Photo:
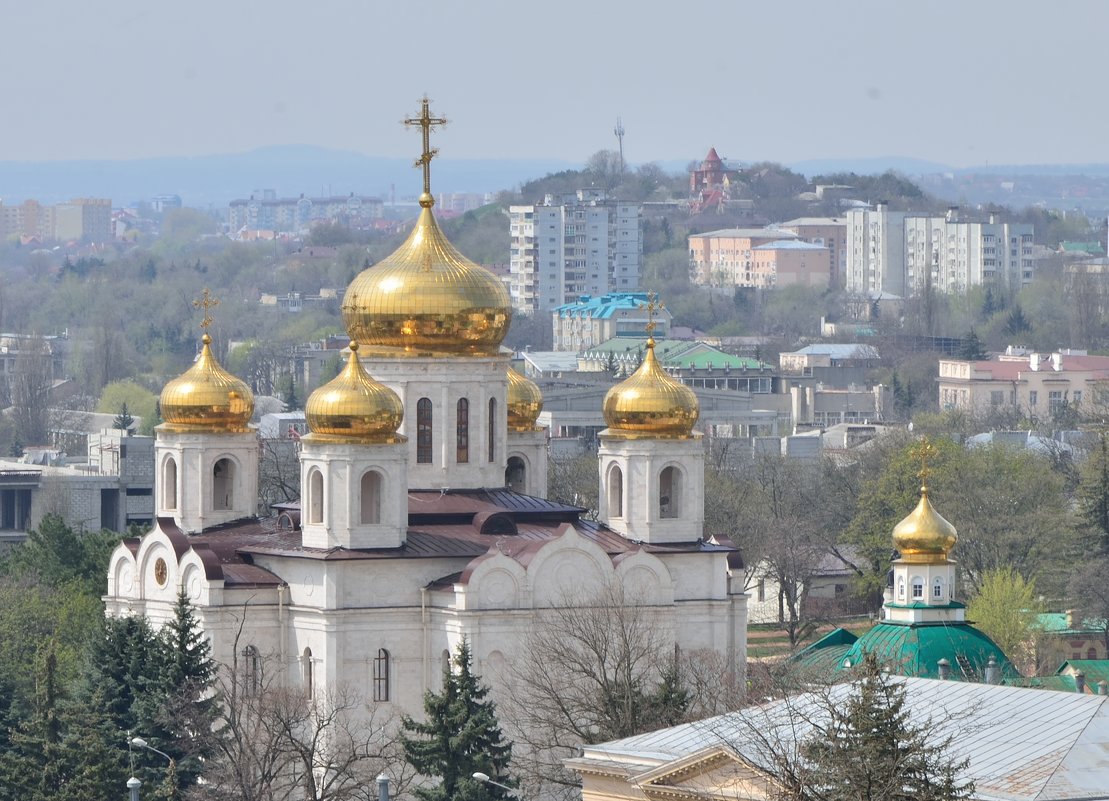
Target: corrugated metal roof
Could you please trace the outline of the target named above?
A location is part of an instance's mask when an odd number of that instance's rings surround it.
[[[991,801],[1068,801],[1109,799],[1109,711],[1106,697],[1052,692],[1012,687],[899,677],[906,689],[906,707],[911,721],[930,727],[937,739],[953,737],[952,757],[969,761],[960,779],[975,781],[975,798]],[[814,732],[812,722],[827,719],[827,703],[817,694],[806,694],[709,719],[584,748],[584,759],[599,765],[619,763],[633,775],[708,748],[726,746],[757,765],[771,765],[764,742],[776,742],[791,748]],[[839,685],[828,690],[831,703],[844,703],[851,685]]]

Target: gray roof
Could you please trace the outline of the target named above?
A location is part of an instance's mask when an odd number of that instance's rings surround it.
[[[690,234],[690,238],[700,237],[721,238],[771,238],[778,239],[797,238],[792,232],[771,228],[730,228],[705,232],[698,234]]]
[[[1109,697],[932,679],[894,677],[906,685],[906,707],[913,722],[932,726],[937,738],[954,737],[953,757],[970,761],[961,779],[975,781],[975,797],[984,801],[1090,801],[1109,798]],[[813,732],[813,722],[827,717],[827,703],[819,694],[809,693],[705,720],[584,748],[582,762],[599,766],[618,766],[632,778],[706,749],[726,747],[758,766],[771,766],[765,742],[797,743]],[[841,702],[850,690],[850,684],[828,689],[833,703]]]
[[[853,343],[849,344],[829,343],[819,343],[806,346],[794,353],[802,355],[827,355],[834,359],[879,359],[879,352],[871,345]]]
[[[531,364],[536,369],[544,373],[559,371],[563,372],[574,371],[578,370],[578,362],[577,353],[572,351],[530,351],[522,354],[523,359]]]

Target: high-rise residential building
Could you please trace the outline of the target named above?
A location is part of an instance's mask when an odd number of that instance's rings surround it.
[[[852,209],[847,214],[846,289],[859,293],[886,292],[901,296],[918,294],[926,287],[945,293],[963,292],[971,287],[988,285],[1014,291],[1033,281],[1033,225],[1001,222],[995,214],[984,220],[962,220],[953,208],[944,216],[917,215],[890,211],[882,204],[873,209]]]
[[[302,195],[295,198],[278,198],[273,190],[262,190],[245,199],[235,199],[229,205],[229,228],[233,233],[242,229],[293,232],[307,230],[313,223],[343,221],[355,226],[367,224],[384,216],[384,202],[378,197],[359,196],[354,194],[311,198]]]
[[[806,242],[823,246],[828,249],[829,263],[828,277],[830,287],[842,287],[845,279],[847,244],[847,225],[845,217],[801,217],[782,223],[778,227],[793,233]]]
[[[754,249],[762,245],[798,238],[788,231],[771,228],[729,228],[688,236],[688,243],[690,254],[690,275],[695,283],[713,286],[735,286],[748,287],[761,286],[756,270]]]
[[[549,194],[542,204],[510,206],[511,243],[510,256],[510,292],[514,308],[525,313],[546,312],[582,297],[637,290],[640,284],[642,244],[639,203],[607,199],[603,190],[579,190],[576,194],[556,197]]]
[[[4,237],[15,235],[41,241],[59,240],[101,243],[113,240],[111,199],[102,198],[77,198],[68,202],[46,207],[35,200],[27,200],[16,206],[6,206],[0,202],[0,234]]]

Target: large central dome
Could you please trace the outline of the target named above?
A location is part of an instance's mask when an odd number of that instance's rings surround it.
[[[431,212],[432,198],[426,194],[421,197],[421,215],[408,238],[392,255],[360,273],[348,287],[341,307],[350,338],[372,354],[407,356],[483,356],[496,354],[512,320],[509,296],[501,281],[484,268],[466,259],[445,237]]]

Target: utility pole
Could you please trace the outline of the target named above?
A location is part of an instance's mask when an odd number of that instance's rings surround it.
[[[623,148],[624,127],[623,129],[621,118],[618,116],[614,130],[614,133],[618,140],[619,166],[620,173],[622,174],[625,168]]]

